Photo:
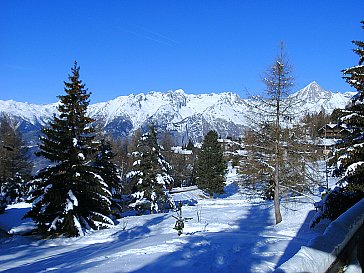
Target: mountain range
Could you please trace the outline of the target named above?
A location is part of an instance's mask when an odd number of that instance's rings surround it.
[[[143,93],[135,95],[121,96],[106,102],[91,104],[88,110],[88,115],[97,120],[107,133],[111,134],[115,137],[127,137],[135,130],[139,128],[145,129],[151,123],[156,124],[159,130],[169,132],[177,141],[179,145],[184,144],[190,139],[194,141],[200,141],[205,133],[212,129],[216,130],[222,137],[231,136],[240,136],[247,127],[248,99],[243,99],[235,93],[228,92],[216,94],[187,94],[181,89],[176,91]],[[40,105],[13,101],[12,100],[4,101],[0,100],[0,113],[6,113],[14,120],[22,133],[30,144],[35,144],[41,127],[47,124],[57,112],[57,103]],[[343,108],[355,93],[351,92],[344,93],[327,91],[313,81],[308,85],[291,96],[299,100],[300,104],[296,106],[301,114],[318,112],[324,110],[329,114],[336,108]]]

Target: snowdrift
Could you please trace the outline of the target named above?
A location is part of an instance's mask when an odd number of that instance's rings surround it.
[[[286,272],[326,272],[352,237],[364,223],[364,198],[355,205],[330,224],[325,231],[323,235],[317,237],[310,242],[308,246],[302,246],[300,250],[290,259],[277,268],[275,272],[279,273]]]

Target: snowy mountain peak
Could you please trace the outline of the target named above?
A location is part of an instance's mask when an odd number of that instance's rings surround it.
[[[295,92],[294,96],[307,103],[315,103],[321,100],[330,100],[333,95],[333,93],[324,89],[314,81],[296,93]]]
[[[39,105],[41,104],[34,104],[26,102],[18,102],[11,100],[5,100],[7,101],[0,100],[0,113],[5,113],[11,116],[16,117],[19,119],[25,120],[33,124],[37,123],[44,124],[44,121],[46,121],[53,116],[54,112],[55,114],[58,103]]]
[[[171,90],[167,92],[167,95],[172,105],[174,105],[178,108],[180,108],[186,106],[188,98],[186,94],[182,89],[180,89],[173,91]]]

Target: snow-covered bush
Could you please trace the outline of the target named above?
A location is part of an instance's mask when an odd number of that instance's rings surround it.
[[[364,197],[364,193],[360,191],[355,192],[349,191],[342,187],[338,186],[323,195],[321,200],[315,204],[317,211],[316,215],[314,217],[311,221],[310,226],[313,227],[317,224],[323,219],[328,219],[332,221],[336,220],[338,217],[358,202]]]
[[[4,198],[4,200],[7,204],[11,204],[20,202],[25,201],[28,195],[28,188],[27,190],[28,183],[22,176],[21,174],[17,173],[14,176],[6,180],[3,184],[2,190]]]

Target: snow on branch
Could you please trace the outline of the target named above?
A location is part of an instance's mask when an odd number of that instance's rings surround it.
[[[355,174],[356,169],[360,166],[364,164],[364,161],[358,161],[360,162],[356,162],[348,166],[345,172],[344,176],[349,176],[353,174],[354,172]]]

